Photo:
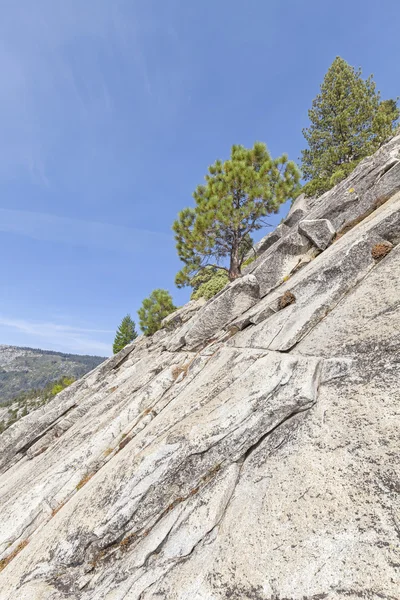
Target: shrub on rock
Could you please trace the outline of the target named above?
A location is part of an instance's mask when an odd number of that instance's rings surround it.
[[[229,278],[227,272],[222,270],[216,269],[212,267],[206,267],[191,279],[191,286],[193,287],[193,291],[191,295],[191,300],[198,300],[201,298],[208,300],[215,296],[218,292],[222,290],[229,281]]]
[[[278,309],[281,310],[288,306],[288,305],[293,304],[296,300],[295,296],[292,292],[288,291],[285,291],[283,295],[279,298],[278,303]]]
[[[392,250],[393,246],[390,242],[386,241],[380,243],[378,243],[373,246],[371,250],[372,257],[376,260],[382,259],[384,257]]]

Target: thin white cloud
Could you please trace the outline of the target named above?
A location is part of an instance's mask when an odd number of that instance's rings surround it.
[[[0,315],[0,329],[17,332],[33,339],[32,345],[36,346],[41,343],[45,346],[50,346],[71,352],[105,355],[110,355],[110,344],[90,336],[89,334],[96,334],[99,336],[110,335],[114,332],[110,330],[101,330],[78,327],[70,325],[62,325],[50,322],[35,322],[27,320],[10,318]]]
[[[124,117],[124,99],[138,100],[137,114],[129,115],[129,123],[141,122],[147,115],[139,111],[144,105],[151,116],[152,127],[171,125],[186,101],[186,80],[191,71],[181,47],[175,24],[181,13],[178,0],[169,0],[166,6],[122,0],[70,0],[64,3],[51,0],[39,0],[38,1],[3,2],[0,23],[0,70],[2,74],[2,92],[0,96],[0,178],[7,178],[29,174],[33,182],[50,187],[52,183],[54,157],[62,156],[63,140],[70,141],[70,131],[79,132],[79,145],[91,147],[105,122]],[[118,91],[122,83],[115,74],[120,71],[120,78],[129,77],[122,102]],[[161,60],[155,58],[154,47],[163,49]]]
[[[54,148],[54,143],[63,133],[69,118],[75,120],[98,122],[111,106],[110,93],[98,63],[97,57],[90,57],[90,63],[82,65],[76,58],[79,52],[79,45],[84,39],[89,47],[108,48],[120,42],[115,38],[110,23],[111,8],[107,0],[89,0],[85,3],[78,0],[56,3],[52,0],[37,0],[36,4],[8,2],[3,5],[0,26],[0,68],[2,75],[2,93],[0,99],[0,109],[2,116],[0,127],[0,173],[2,177],[12,177],[24,170],[28,172],[34,182],[49,186],[47,163]],[[117,5],[113,11],[124,10],[120,2],[116,0]]]
[[[131,52],[133,60],[136,65],[144,84],[145,89],[148,95],[152,97],[152,88],[149,71],[146,58],[144,51],[144,45],[140,38],[140,30],[143,29],[143,23],[139,23],[140,19],[131,19],[127,20],[122,12],[118,9],[113,11],[111,16],[114,30],[120,45],[125,53]]]
[[[11,319],[0,316],[0,325],[16,328],[26,333],[38,334],[44,332],[54,332],[84,333],[113,333],[113,330],[108,330],[85,328],[48,322],[42,323],[34,323],[29,321],[18,319]]]
[[[59,216],[51,214],[28,211],[3,209],[0,208],[0,231],[24,236],[43,241],[62,243],[73,245],[136,253],[151,244],[159,246],[164,243],[170,245],[173,235],[162,233],[93,221],[88,221]]]

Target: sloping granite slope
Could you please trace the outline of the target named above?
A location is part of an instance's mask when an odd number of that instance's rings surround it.
[[[400,359],[400,135],[358,166],[350,177],[313,203],[298,199],[274,243],[269,242],[243,278],[227,287],[205,305],[192,303],[166,322],[166,327],[148,339],[142,337],[71,386],[48,405],[23,418],[0,436],[0,569],[0,600],[222,600],[304,600],[377,598],[392,600],[400,598],[400,471],[399,467]],[[315,240],[307,222],[325,220]],[[321,236],[325,230],[332,238],[322,252]]]

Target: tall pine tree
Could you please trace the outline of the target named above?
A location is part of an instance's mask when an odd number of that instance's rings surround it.
[[[135,328],[135,322],[131,318],[131,317],[128,313],[122,320],[120,325],[117,330],[113,346],[113,350],[114,354],[118,353],[122,349],[128,344],[132,342],[138,335]]]
[[[302,190],[309,196],[322,194],[347,176],[363,158],[373,153],[393,134],[399,115],[396,99],[381,101],[372,74],[364,81],[361,76],[361,69],[356,70],[340,57],[336,57],[325,76],[320,92],[313,101],[312,106],[308,114],[312,125],[302,131],[309,147],[302,151],[302,170],[304,178],[308,182]]]
[[[271,157],[264,143],[256,142],[251,150],[239,145],[233,145],[230,159],[223,162],[219,160],[209,167],[205,185],[199,185],[194,193],[195,207],[182,210],[173,226],[179,256],[184,265],[175,280],[178,287],[189,285],[194,275],[208,266],[226,271],[231,281],[240,276],[245,256],[251,246],[250,233],[268,224],[264,220],[268,214],[278,212],[280,205],[297,193],[300,176],[297,166],[284,155],[275,159]]]

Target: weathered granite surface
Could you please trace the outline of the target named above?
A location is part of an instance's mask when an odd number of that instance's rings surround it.
[[[259,300],[259,284],[257,278],[250,274],[242,277],[233,282],[222,290],[208,302],[204,308],[191,322],[185,337],[185,344],[189,350],[197,348],[209,340],[223,327],[239,315],[243,313],[252,306]]]
[[[245,256],[245,261],[251,258],[254,259],[264,253],[268,248],[274,244],[289,232],[290,228],[282,222],[272,231],[265,236],[258,242],[254,246]]]
[[[192,318],[193,314],[199,310],[206,302],[204,298],[197,300],[193,300],[188,303],[169,315],[163,319],[162,324],[163,328],[168,330],[172,330],[181,325]]]
[[[303,196],[299,197],[291,208],[292,216],[296,211],[300,221],[304,219],[311,220],[328,219],[336,232],[343,233],[364,219],[378,207],[400,190],[400,134],[383,146],[374,155],[363,160],[348,178],[320,197],[317,201],[311,199],[308,205]],[[287,234],[283,236],[255,261],[250,266],[248,271],[256,276],[260,284],[260,292],[262,296],[266,295],[278,285],[302,260],[313,252],[313,243],[300,233],[297,226],[292,226]]]
[[[299,222],[299,231],[309,239],[315,247],[316,246],[319,250],[325,250],[334,238],[336,232],[332,225],[328,219],[324,219],[308,220],[306,219]]]
[[[400,177],[397,159],[400,143],[399,136],[359,166],[351,176],[321,198],[253,263],[252,273],[228,286],[198,310],[188,307],[167,321],[165,328],[150,338],[140,338],[56,397],[51,403],[18,421],[0,436],[0,600],[319,600],[398,599],[400,586],[400,475],[399,450],[400,384]],[[323,252],[298,231],[301,220],[328,219],[339,234]],[[296,300],[279,311],[284,292],[291,292]],[[385,242],[390,251],[380,256],[374,249]]]

